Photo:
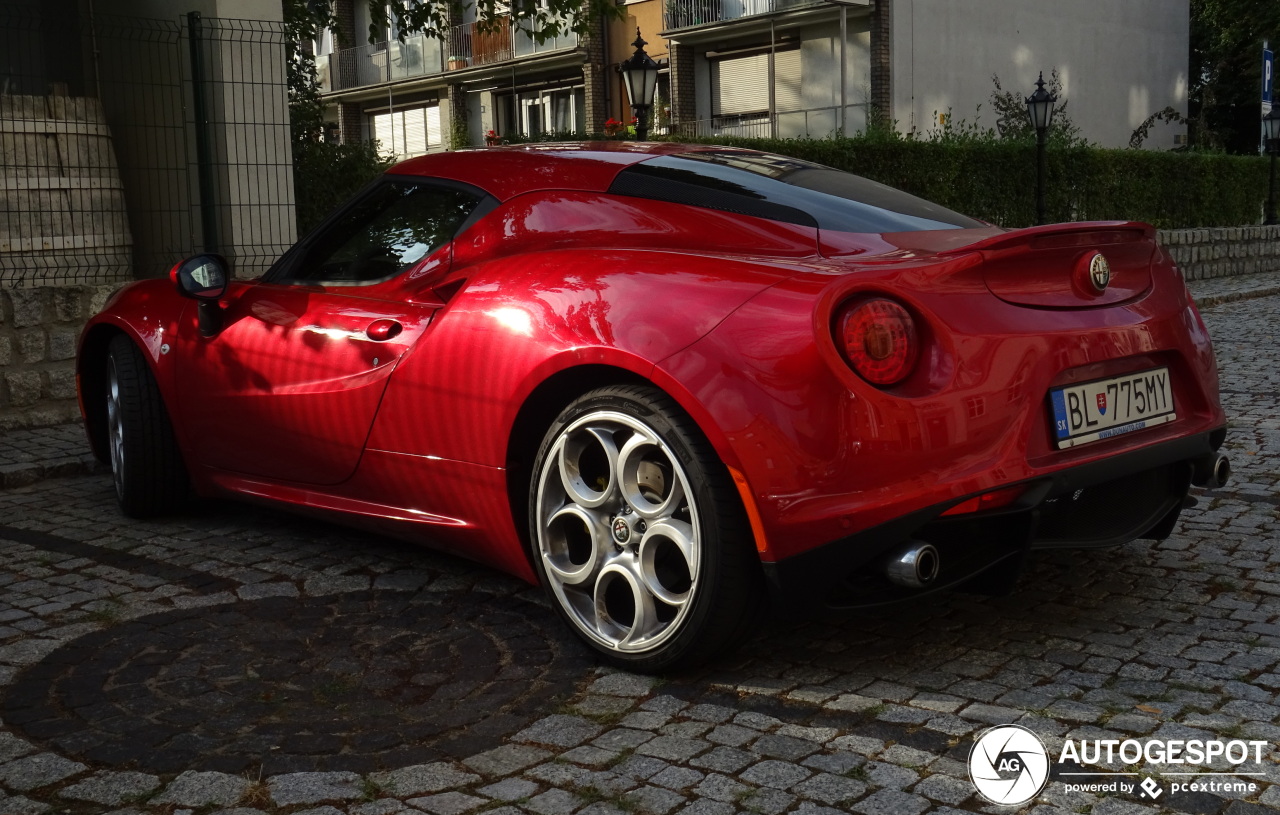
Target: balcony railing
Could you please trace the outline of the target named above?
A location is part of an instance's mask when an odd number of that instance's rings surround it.
[[[841,132],[840,107],[833,106],[820,108],[753,115],[719,116],[702,120],[682,122],[671,128],[674,133],[685,138],[730,136],[754,138],[825,138]],[[864,131],[866,127],[867,104],[845,105],[844,112],[843,134],[850,135]]]
[[[335,91],[385,83],[390,81],[440,73],[444,70],[443,45],[438,39],[420,35],[407,38],[404,42],[394,41],[355,47],[317,58],[317,76],[323,91]]]
[[[403,79],[440,74],[446,71],[505,62],[537,54],[571,49],[577,46],[578,38],[574,33],[537,43],[530,35],[511,26],[504,20],[491,27],[478,27],[476,23],[459,25],[450,30],[445,41],[422,35],[408,37],[405,42],[393,41],[347,49],[317,58],[317,75],[322,91],[329,92],[375,85]]]
[[[483,26],[474,22],[456,26],[449,33],[448,66],[451,70],[497,63],[539,54],[576,48],[578,42],[578,36],[571,32],[563,36],[551,38],[540,44],[529,34],[511,25],[506,18],[499,18],[494,24]]]
[[[764,14],[811,5],[822,5],[826,0],[669,0],[663,12],[663,23],[666,30],[680,29]]]

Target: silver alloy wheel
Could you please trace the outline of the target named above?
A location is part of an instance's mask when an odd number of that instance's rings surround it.
[[[642,653],[658,647],[675,635],[690,612],[699,584],[701,553],[698,513],[685,470],[676,455],[651,427],[627,414],[602,409],[576,419],[558,435],[547,455],[537,483],[537,548],[552,591],[572,622],[596,643],[622,652]]]
[[[109,355],[107,359],[108,374],[107,393],[107,409],[108,441],[111,467],[115,488],[119,497],[124,498],[123,469],[125,451],[119,380],[115,360]]]

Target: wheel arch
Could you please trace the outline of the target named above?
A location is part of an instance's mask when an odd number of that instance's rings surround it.
[[[564,369],[548,377],[530,392],[516,414],[508,439],[506,462],[507,497],[515,527],[521,541],[523,553],[533,569],[533,554],[528,532],[528,491],[535,458],[547,429],[562,410],[582,394],[599,387],[617,384],[654,385],[648,379],[630,370],[606,364],[587,364]]]
[[[110,342],[117,336],[129,334],[116,324],[102,322],[89,327],[81,339],[76,364],[79,403],[91,449],[96,459],[105,464],[110,462],[107,446],[107,419],[105,402],[106,394],[106,363]]]

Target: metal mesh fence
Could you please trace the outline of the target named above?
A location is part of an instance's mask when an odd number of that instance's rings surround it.
[[[284,56],[284,29],[280,23],[214,19],[158,19],[108,16],[80,17],[75,2],[55,24],[47,7],[0,2],[0,287],[99,283],[162,275],[180,258],[200,250],[223,251],[245,276],[262,272],[294,239],[292,168]],[[53,54],[74,54],[74,59],[54,59]]]
[[[203,249],[226,254],[241,277],[260,274],[295,241],[294,189],[285,59],[286,36],[282,24],[262,21],[187,17],[194,54],[198,54],[201,92],[193,101],[194,119],[205,137],[193,139],[197,164],[208,174],[198,182],[205,191],[201,205],[213,204],[214,219],[202,219]]]

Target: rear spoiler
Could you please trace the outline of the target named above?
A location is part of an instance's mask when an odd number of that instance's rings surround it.
[[[1061,249],[1075,246],[1086,247],[1146,240],[1155,241],[1156,231],[1152,225],[1135,221],[1095,221],[1045,225],[1007,231],[961,246],[950,247],[939,252],[940,255],[959,255],[977,251],[998,252],[1014,250]]]

